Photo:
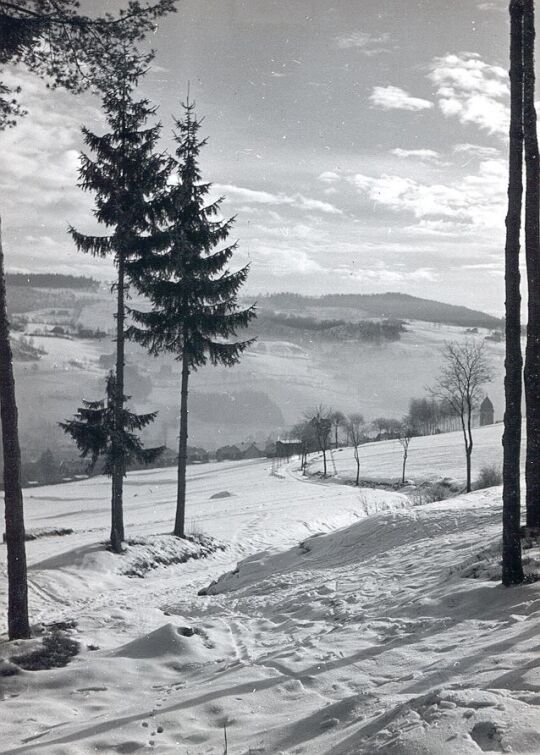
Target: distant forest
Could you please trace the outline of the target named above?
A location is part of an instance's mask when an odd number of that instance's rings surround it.
[[[502,328],[502,321],[498,318],[469,308],[416,297],[407,294],[390,292],[381,294],[331,294],[318,297],[311,297],[285,292],[258,297],[257,304],[261,310],[269,309],[281,311],[299,311],[310,308],[340,308],[353,309],[367,317],[375,317],[391,320],[415,320],[468,327],[482,327],[492,329]]]
[[[385,341],[398,341],[406,330],[403,321],[394,319],[380,320],[382,321],[367,320],[359,322],[349,322],[342,319],[336,319],[320,320],[310,316],[299,316],[263,310],[258,313],[258,317],[250,326],[250,335],[257,335],[284,338],[294,340],[294,336],[304,336],[309,335],[310,339],[347,341],[351,340],[378,343]]]
[[[6,283],[8,287],[45,288],[82,290],[96,292],[99,290],[100,282],[90,277],[51,273],[28,274],[24,273],[6,273]]]

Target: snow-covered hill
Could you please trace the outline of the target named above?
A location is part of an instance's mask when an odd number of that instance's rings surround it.
[[[169,536],[174,510],[175,478],[173,469],[129,474],[126,489],[127,534],[140,541],[119,558],[101,549],[108,527],[108,480],[100,479],[27,491],[26,506],[29,529],[71,527],[72,535],[43,537],[28,543],[31,612],[35,622],[77,620],[70,636],[81,643],[81,653],[65,668],[0,677],[2,730],[0,753],[87,755],[94,753],[273,753],[338,754],[369,753],[430,754],[496,752],[540,753],[540,583],[504,590],[496,580],[500,523],[500,489],[486,490],[434,504],[415,506],[402,494],[301,479],[294,461],[276,471],[268,461],[257,461],[190,467],[188,516],[191,530],[212,536],[228,547],[204,559],[153,569],[143,579],[126,576],[135,557],[173,548]],[[446,464],[434,438],[421,451],[426,477],[435,463]],[[459,453],[459,435],[445,457]],[[532,571],[537,550],[526,551]]]

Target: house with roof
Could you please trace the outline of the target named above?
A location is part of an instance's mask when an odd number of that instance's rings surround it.
[[[487,395],[486,396],[480,405],[479,416],[479,422],[480,426],[484,426],[494,424],[494,408],[493,404]]]

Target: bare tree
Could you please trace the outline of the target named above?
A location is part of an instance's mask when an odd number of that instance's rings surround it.
[[[443,363],[440,374],[431,392],[433,396],[447,403],[453,410],[459,418],[463,434],[466,459],[466,489],[468,493],[472,490],[471,470],[471,460],[473,448],[473,436],[472,432],[473,412],[478,406],[483,395],[482,386],[492,380],[492,369],[486,355],[484,342],[478,342],[471,338],[461,343],[455,342],[446,343],[441,352]]]
[[[346,417],[340,410],[332,412],[331,418],[332,426],[334,432],[334,446],[337,450],[338,446],[338,436],[340,428],[345,427],[346,423]]]
[[[360,467],[359,447],[363,439],[364,419],[363,415],[356,413],[352,413],[347,420],[347,429],[349,440],[353,447],[354,456],[356,464],[356,478],[355,483],[357,487],[359,485]]]
[[[401,482],[405,485],[406,479],[405,475],[406,471],[406,466],[410,442],[413,436],[413,431],[408,421],[404,421],[401,425],[400,432],[398,439],[403,451],[402,476]]]
[[[508,204],[506,221],[505,272],[506,299],[505,304],[506,351],[505,358],[505,405],[503,447],[503,523],[502,546],[502,583],[507,586],[523,583],[523,570],[520,531],[521,503],[520,476],[522,377],[520,271],[519,267],[521,219],[523,180],[523,0],[512,0],[509,7],[510,17],[510,93],[511,105],[510,118]]]
[[[306,474],[307,462],[307,458],[309,453],[317,449],[317,443],[313,426],[310,421],[305,420],[294,425],[289,434],[289,439],[299,441],[301,445],[301,468],[304,475]]]
[[[318,450],[323,454],[323,475],[327,477],[327,452],[330,446],[330,438],[332,426],[332,410],[321,404],[316,408],[306,413],[306,417],[313,428]]]

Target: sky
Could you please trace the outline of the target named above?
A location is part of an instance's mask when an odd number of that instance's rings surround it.
[[[177,13],[162,21],[151,42],[158,54],[140,89],[159,107],[164,147],[171,147],[172,116],[179,116],[188,88],[204,121],[201,133],[210,139],[200,156],[204,179],[213,182],[215,196],[224,195],[223,213],[237,216],[233,234],[239,243],[234,265],[251,264],[246,293],[290,291],[309,294],[399,291],[503,314],[504,301],[503,257],[506,192],[508,109],[508,24],[506,0],[286,0],[180,0]],[[79,273],[109,280],[114,276],[111,264],[76,252],[66,230],[69,223],[83,231],[95,230],[92,196],[76,187],[82,124],[98,132],[104,128],[97,97],[53,93],[26,71],[11,69],[2,78],[19,85],[28,114],[15,128],[0,134],[3,156],[0,177],[0,199],[7,269]],[[87,0],[86,6],[98,11],[103,0]],[[106,6],[121,7],[121,0],[112,0]]]

